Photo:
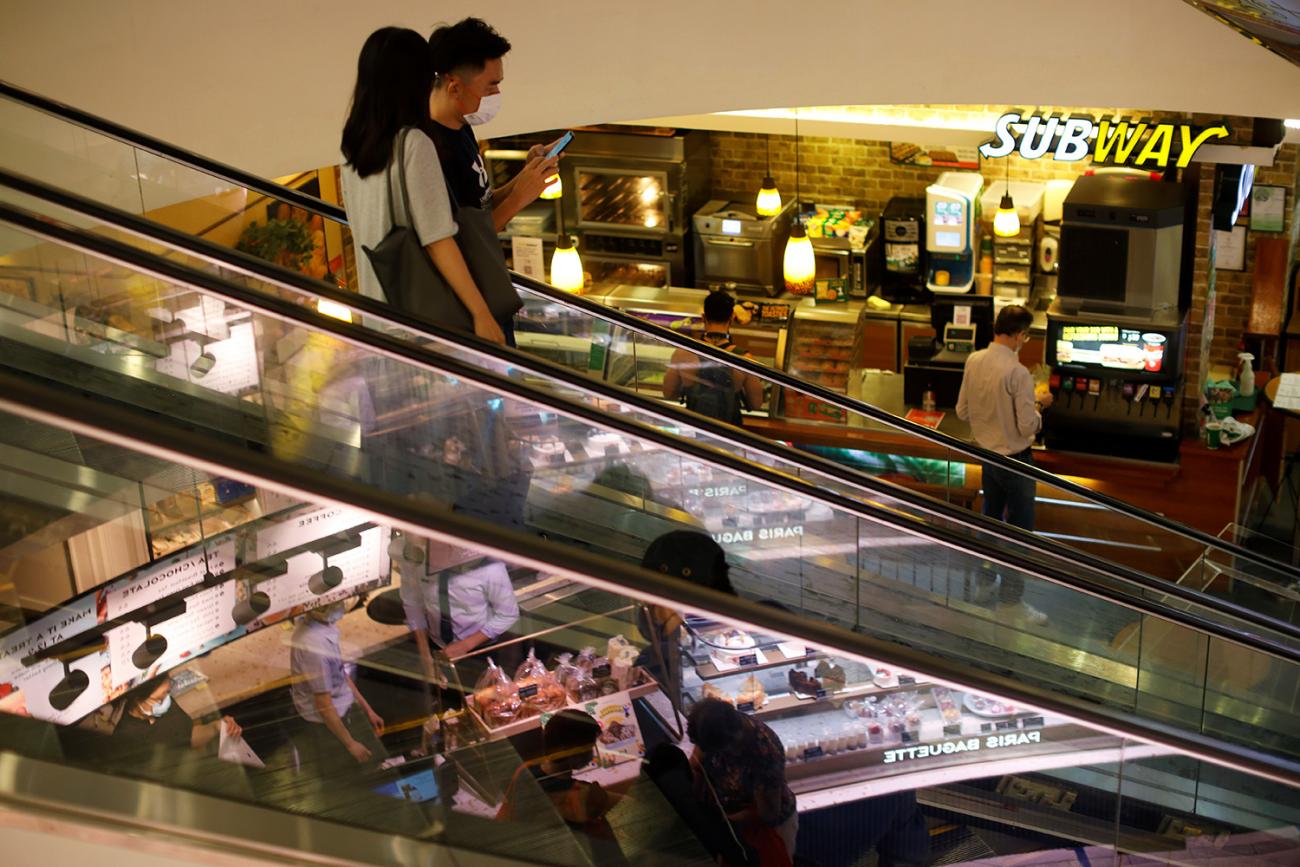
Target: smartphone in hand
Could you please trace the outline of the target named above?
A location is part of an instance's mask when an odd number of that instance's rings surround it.
[[[558,156],[572,141],[575,134],[571,131],[567,131],[545,154],[545,158],[550,159]]]

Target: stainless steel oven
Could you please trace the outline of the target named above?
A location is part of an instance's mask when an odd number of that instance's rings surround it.
[[[577,131],[560,164],[564,188],[562,204],[566,225],[578,234],[584,263],[589,256],[649,262],[665,262],[670,270],[669,278],[674,285],[691,285],[691,256],[688,250],[691,233],[690,215],[708,198],[710,157],[707,133],[700,131],[659,131],[630,127],[616,131]]]
[[[782,258],[795,205],[792,200],[777,216],[757,216],[753,202],[736,196],[708,201],[694,216],[695,285],[699,288],[733,287],[742,292],[776,295],[783,289]]]

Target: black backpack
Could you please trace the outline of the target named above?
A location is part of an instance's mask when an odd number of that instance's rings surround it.
[[[691,411],[738,426],[742,424],[742,400],[740,392],[735,386],[732,368],[715,361],[703,360],[696,372],[696,381],[683,392],[685,406]],[[735,352],[735,345],[729,342],[718,347],[730,352]]]

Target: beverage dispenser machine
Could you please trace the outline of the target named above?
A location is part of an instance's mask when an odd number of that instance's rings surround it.
[[[975,233],[979,218],[979,195],[984,183],[982,175],[971,172],[944,172],[926,191],[926,218],[927,288],[936,294],[963,294],[969,292],[974,284],[978,250],[978,239]]]
[[[1187,319],[1175,310],[1126,316],[1069,313],[1054,305],[1048,316],[1046,363],[1052,367],[1049,383],[1055,400],[1045,419],[1045,441],[1048,447],[1148,460],[1169,461],[1177,459],[1182,426],[1182,372]]]

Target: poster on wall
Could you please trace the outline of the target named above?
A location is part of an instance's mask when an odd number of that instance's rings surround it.
[[[980,157],[976,146],[958,146],[930,147],[904,142],[891,142],[890,147],[890,161],[896,164],[923,167],[978,170]]]
[[[1249,217],[1249,227],[1252,231],[1279,232],[1284,230],[1285,220],[1286,189],[1280,186],[1255,185],[1251,190]]]

